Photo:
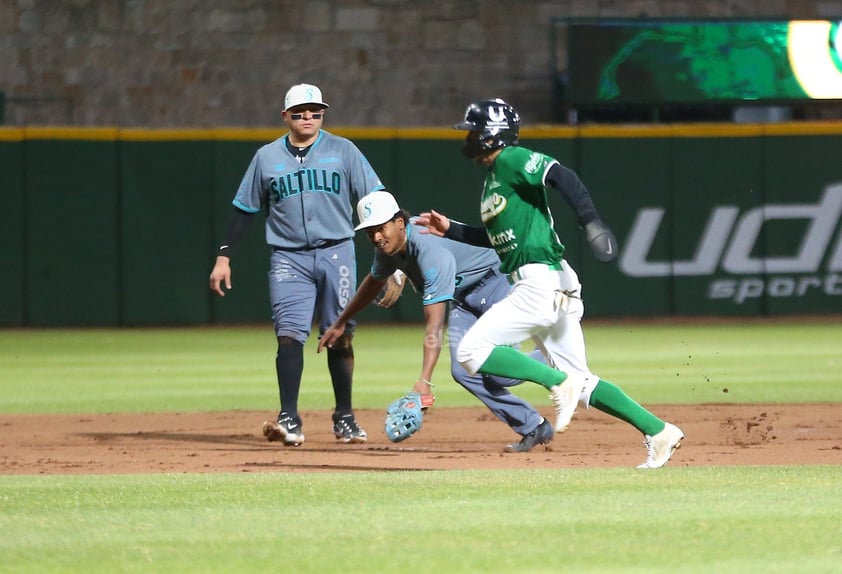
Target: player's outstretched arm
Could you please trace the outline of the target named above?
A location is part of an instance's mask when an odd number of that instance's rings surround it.
[[[325,332],[320,338],[317,349],[317,354],[326,348],[331,348],[334,343],[344,334],[346,323],[373,301],[385,284],[386,279],[380,279],[374,278],[369,272],[366,276],[344,310],[336,320]]]
[[[428,233],[475,246],[488,248],[492,247],[485,228],[480,226],[470,226],[458,221],[450,219],[432,209],[430,212],[423,212],[414,220],[415,224],[422,227],[421,233]]]
[[[332,348],[333,344],[344,334],[346,326],[346,322],[337,320],[328,328],[320,338],[317,348],[317,353],[321,353],[326,348]]]
[[[422,212],[414,220],[415,225],[423,227],[421,233],[429,233],[443,237],[447,232],[450,227],[450,221],[448,217],[434,210],[427,212]]]
[[[443,342],[443,335],[447,312],[447,303],[443,302],[438,302],[424,306],[424,314],[426,327],[425,332],[421,374],[418,380],[423,381],[428,385],[432,379],[434,370],[440,355]],[[424,394],[430,392],[429,388],[423,387],[414,389]]]

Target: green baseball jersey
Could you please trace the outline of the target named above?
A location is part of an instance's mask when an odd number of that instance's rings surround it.
[[[532,263],[559,264],[565,249],[555,232],[544,183],[547,172],[558,161],[549,156],[520,147],[505,147],[497,157],[486,175],[481,204],[481,217],[491,242],[501,261],[500,271],[508,274],[523,265]]]

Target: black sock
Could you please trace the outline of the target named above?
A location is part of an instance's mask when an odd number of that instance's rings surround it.
[[[276,368],[280,399],[281,411],[297,417],[298,407],[298,400],[304,363],[303,344],[289,337],[278,337],[278,348],[276,358]]]
[[[327,350],[327,361],[335,396],[336,406],[335,412],[343,414],[347,412],[352,412],[352,381],[354,366],[354,357],[353,348],[350,342],[345,348],[339,349],[334,348]]]

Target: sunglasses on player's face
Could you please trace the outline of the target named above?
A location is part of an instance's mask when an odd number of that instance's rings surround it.
[[[293,113],[294,112],[288,112],[288,115],[291,120],[300,120],[305,119],[305,113],[310,115],[306,119],[313,119],[317,120],[322,119],[324,114],[322,108],[306,108],[297,110]]]

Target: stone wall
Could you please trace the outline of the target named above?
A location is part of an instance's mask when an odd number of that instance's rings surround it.
[[[707,17],[830,18],[842,16],[842,2],[820,0],[237,0],[0,0],[0,90],[6,94],[5,124],[10,125],[54,124],[161,127],[272,126],[279,123],[279,105],[288,86],[305,81],[319,85],[331,107],[328,125],[395,126],[439,126],[451,124],[470,100],[500,95],[517,105],[527,123],[553,121],[552,20],[570,17]]]

